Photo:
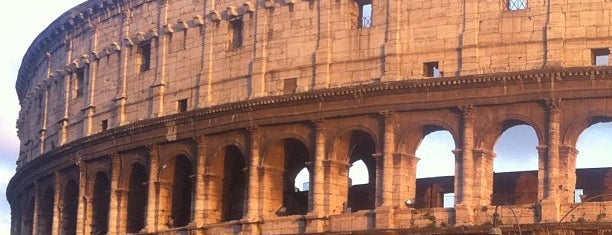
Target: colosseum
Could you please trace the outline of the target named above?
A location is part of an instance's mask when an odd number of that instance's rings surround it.
[[[16,85],[21,108],[17,122],[20,150],[16,173],[6,190],[12,211],[12,234],[380,234],[503,234],[611,234],[612,214],[612,168],[577,169],[577,143],[582,131],[595,124],[612,121],[612,67],[608,66],[612,39],[612,2],[605,0],[528,1],[519,0],[89,0],[62,14],[37,36],[23,58]],[[492,170],[496,155],[494,147],[503,132],[517,125],[528,125],[537,134],[536,170],[501,173]],[[416,149],[428,134],[446,130],[454,141],[454,176],[418,178]],[[353,185],[348,175],[352,165],[360,160],[367,170],[367,183]],[[305,171],[308,187],[296,188],[296,176]],[[578,189],[590,198],[575,199]]]

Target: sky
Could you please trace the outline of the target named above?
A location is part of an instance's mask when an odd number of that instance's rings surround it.
[[[9,180],[15,172],[16,162],[18,156],[19,146],[15,127],[19,109],[19,104],[15,89],[17,74],[22,59],[27,49],[36,36],[41,32],[54,20],[64,12],[85,1],[81,0],[35,0],[31,1],[11,1],[10,6],[0,7],[0,22],[4,22],[2,38],[0,37],[0,82],[0,106],[2,111],[0,114],[0,234],[10,234],[10,209],[4,195]]]
[[[11,7],[0,7],[0,22],[4,22],[3,27],[4,33],[0,40],[0,84],[0,96],[2,112],[0,114],[0,234],[8,234],[10,230],[10,209],[4,196],[6,187],[15,170],[15,164],[18,154],[19,143],[17,138],[15,125],[18,115],[19,105],[15,89],[17,74],[22,58],[30,44],[39,33],[64,12],[84,1],[82,0],[35,0],[33,1],[11,1]],[[502,134],[495,149],[497,156],[495,164],[495,172],[501,172],[510,170],[535,170],[537,166],[537,153],[535,149],[537,138],[529,126],[519,126],[510,129]],[[454,165],[440,164],[442,162],[454,162],[451,150],[455,148],[449,133],[442,131],[438,131],[426,136],[416,155],[421,158],[418,167],[418,177],[449,175],[454,174]],[[593,167],[611,166],[611,160],[602,155],[607,147],[612,146],[612,124],[598,124],[583,133],[578,144],[579,153],[578,167],[588,168]],[[353,182],[357,183],[361,182],[358,178],[360,174],[353,174]]]

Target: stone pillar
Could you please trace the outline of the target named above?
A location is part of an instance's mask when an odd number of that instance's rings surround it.
[[[86,188],[88,187],[87,178],[87,166],[86,164],[79,155],[75,160],[76,165],[79,167],[79,198],[77,220],[77,234],[90,234],[86,232],[90,230],[89,225],[91,223],[88,212],[90,203]]]
[[[536,148],[538,152],[538,202],[542,201],[544,199],[544,195],[545,187],[547,180],[545,176],[546,172],[547,172],[546,168],[548,167],[548,162],[547,157],[548,147],[545,145],[537,145]]]
[[[260,175],[261,151],[260,147],[261,135],[260,131],[258,127],[252,127],[247,130],[250,132],[250,163],[248,171],[249,173],[247,211],[243,223],[243,233],[252,234],[258,234],[260,233],[258,225],[261,219],[261,214],[259,202],[262,194],[261,192],[260,183],[261,178]]]
[[[147,146],[149,154],[149,174],[148,191],[147,214],[146,223],[145,227],[142,232],[147,233],[155,233],[158,229],[158,216],[157,212],[159,208],[157,204],[159,191],[158,183],[159,169],[159,151],[157,145],[151,145]]]
[[[493,179],[494,175],[493,170],[493,162],[495,157],[495,153],[491,151],[487,150],[479,149],[472,150],[474,162],[474,176],[473,180],[474,184],[474,206],[480,206],[491,205],[492,196],[493,190]]]
[[[267,95],[266,86],[268,51],[267,49],[269,40],[268,37],[272,29],[269,26],[272,20],[272,14],[271,10],[260,8],[254,12],[255,16],[255,48],[254,57],[250,64],[251,68],[251,86],[249,98],[255,98]]]
[[[399,207],[404,207],[406,200],[411,200],[412,203],[415,203],[416,191],[416,170],[417,164],[420,159],[412,154],[395,153],[394,156],[395,163],[394,164],[395,169],[394,178],[394,190],[395,194],[394,198],[398,199],[397,203]]]
[[[326,193],[324,190],[324,186],[326,183],[324,168],[323,163],[326,158],[326,130],[327,126],[325,120],[314,120],[313,123],[315,127],[315,152],[314,161],[311,174],[312,174],[311,191],[312,198],[309,198],[311,207],[307,217],[308,220],[306,230],[307,233],[318,233],[326,231],[325,217],[328,213],[327,210],[327,206],[325,202],[326,198]]]
[[[454,75],[457,76],[472,74],[482,73],[479,60],[479,46],[480,24],[480,15],[479,8],[480,0],[464,0],[462,6],[461,4],[462,10],[463,23],[460,27],[461,31],[459,35],[459,45],[457,53],[457,69]]]
[[[59,171],[54,172],[54,192],[53,221],[52,232],[51,234],[55,235],[59,235],[61,230],[61,217],[63,209],[63,204],[60,199],[61,199],[62,179],[61,175]]]
[[[156,52],[154,55],[152,52],[151,59],[155,58],[154,76],[154,81],[151,87],[151,100],[153,109],[151,111],[150,117],[157,117],[164,116],[165,112],[164,106],[165,94],[166,66],[166,59],[168,48],[168,35],[173,32],[170,30],[164,30],[158,38]],[[172,24],[167,24],[168,7],[167,0],[160,0],[158,8],[158,17],[157,22],[170,28]]]
[[[207,159],[206,153],[207,147],[206,140],[204,136],[200,136],[195,139],[197,146],[196,171],[195,186],[195,190],[194,217],[192,221],[193,226],[198,228],[202,227],[205,223],[205,199],[206,201],[205,193],[206,191],[204,179],[205,179],[205,163]]]
[[[118,60],[119,62],[118,66],[117,89],[117,93],[113,100],[115,104],[115,117],[114,126],[119,126],[123,125],[127,123],[126,115],[127,95],[127,80],[128,60],[130,52],[128,51],[132,48],[127,48],[118,52]],[[121,27],[121,38],[129,38],[129,32],[130,20],[129,11],[121,14],[121,18],[122,22]],[[126,46],[132,46],[129,44],[123,44]]]
[[[39,213],[41,192],[40,191],[40,186],[38,182],[34,180],[34,192],[33,190],[34,196],[34,205],[32,223],[32,235],[38,235]]]
[[[319,21],[318,41],[316,50],[314,54],[314,62],[313,66],[315,71],[314,79],[313,77],[314,84],[312,84],[313,89],[324,89],[329,87],[331,79],[331,74],[332,52],[331,43],[333,35],[333,23],[332,19],[337,16],[332,12],[335,7],[335,1],[329,0],[321,0],[316,2],[318,5],[317,17]]]
[[[542,209],[542,222],[557,222],[560,218],[560,200],[559,196],[560,192],[563,187],[560,172],[560,158],[559,153],[561,137],[560,136],[560,119],[561,99],[552,99],[546,101],[546,105],[548,113],[548,120],[547,143],[548,147],[544,177],[544,184],[543,199],[541,203]]]
[[[111,177],[112,179],[110,183],[110,203],[109,214],[108,229],[109,234],[118,234],[125,233],[125,231],[119,229],[120,225],[125,223],[126,219],[121,217],[121,212],[123,208],[121,208],[121,196],[125,190],[120,188],[122,187],[119,182],[121,174],[122,169],[121,158],[120,154],[114,153],[111,157],[112,162],[111,165]]]
[[[463,120],[462,125],[462,141],[463,147],[460,151],[454,150],[455,154],[461,153],[461,156],[456,158],[456,175],[455,180],[456,202],[456,225],[471,225],[474,221],[474,215],[473,211],[474,205],[474,198],[473,187],[475,182],[473,154],[474,142],[474,124],[475,108],[470,105],[461,107]]]
[[[377,172],[377,177],[382,176],[382,187],[380,198],[376,198],[381,200],[375,203],[378,207],[375,212],[376,214],[376,228],[381,229],[390,229],[395,227],[394,224],[395,220],[393,214],[394,205],[398,205],[396,201],[393,197],[394,187],[394,166],[395,132],[397,124],[396,117],[393,112],[382,112],[381,114],[384,118],[384,137],[383,152],[380,157],[376,158],[378,167]],[[377,188],[380,187],[379,180],[377,180]]]
[[[220,209],[218,209],[222,207],[222,189],[223,191],[222,182],[222,178],[210,172],[206,172],[203,177],[204,191],[204,203],[203,208],[201,212],[203,216],[202,221],[203,224],[207,224],[218,223],[222,217],[222,213]]]
[[[383,74],[380,81],[393,81],[401,79],[401,66],[402,42],[401,38],[402,14],[405,10],[401,5],[404,1],[400,0],[386,0],[386,11],[382,14],[377,14],[381,16],[386,16],[386,23],[387,27],[386,32],[386,39],[383,45],[383,55],[384,59],[383,68]]]
[[[578,154],[578,150],[572,146],[564,145],[560,146],[559,157],[560,155],[561,166],[565,166],[564,168],[560,168],[559,171],[560,175],[559,179],[561,180],[560,185],[563,185],[563,187],[560,191],[560,195],[559,195],[561,203],[574,203],[574,194],[576,183],[576,159]]]
[[[82,60],[88,65],[87,67],[84,63],[82,66],[86,69],[84,82],[88,84],[85,94],[87,97],[83,104],[83,112],[85,117],[83,121],[84,127],[84,136],[88,136],[92,134],[93,130],[93,117],[95,113],[94,100],[95,96],[94,91],[95,91],[97,68],[97,63],[91,63],[90,57],[86,57]],[[90,51],[96,51],[98,33],[97,32],[97,28],[93,27],[89,29],[91,33],[91,38]]]

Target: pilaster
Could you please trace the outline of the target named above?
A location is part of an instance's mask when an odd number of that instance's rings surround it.
[[[129,51],[133,48],[129,47],[123,50],[119,51],[118,56],[118,63],[117,84],[118,85],[117,92],[118,92],[113,100],[115,107],[115,120],[114,125],[119,126],[126,124],[127,121],[126,116],[127,94],[128,59]],[[121,37],[125,38],[129,37],[130,16],[128,12],[122,12]]]
[[[386,25],[387,25],[385,42],[383,45],[384,66],[381,81],[393,81],[401,79],[401,55],[402,51],[401,24],[403,10],[401,5],[403,1],[399,0],[387,0],[386,3],[387,7],[386,12]]]
[[[192,221],[193,225],[198,228],[202,227],[205,223],[205,202],[206,198],[205,195],[205,191],[206,191],[204,178],[205,172],[205,163],[207,158],[206,154],[207,146],[206,138],[204,136],[200,136],[195,139],[197,146],[197,157],[196,161],[197,165],[196,167],[195,190],[194,209],[195,207],[194,218]]]
[[[145,227],[141,232],[148,233],[155,233],[158,229],[158,216],[157,212],[159,208],[158,207],[157,203],[159,195],[159,188],[157,187],[157,183],[159,172],[159,151],[157,145],[151,145],[147,146],[148,150],[149,160],[149,175],[147,205],[147,210],[146,223]]]
[[[306,233],[318,233],[326,231],[327,227],[325,217],[328,213],[327,210],[327,206],[325,202],[327,194],[324,189],[324,185],[326,184],[323,162],[326,158],[326,136],[327,124],[325,120],[314,120],[313,122],[315,129],[315,153],[312,173],[313,175],[313,182],[311,182],[311,191],[312,199],[310,204],[311,206],[310,210],[306,218],[307,220]]]
[[[85,230],[89,230],[88,226],[91,221],[87,212],[88,210],[89,202],[86,188],[88,184],[87,179],[87,167],[86,163],[82,159],[80,155],[75,159],[75,163],[79,169],[79,200],[78,204],[77,225],[77,234],[88,234]]]
[[[492,201],[493,185],[493,162],[495,157],[495,153],[489,150],[479,149],[473,149],[474,168],[473,170],[475,174],[473,179],[474,183],[474,206],[483,206],[490,205]]]
[[[459,36],[459,42],[460,44],[457,52],[458,54],[458,65],[454,76],[481,73],[479,58],[479,48],[480,22],[479,4],[482,2],[478,0],[465,0],[461,6],[462,8],[462,12],[463,22]]]
[[[574,203],[574,192],[576,184],[576,159],[578,154],[578,150],[573,146],[565,145],[561,145],[559,153],[561,165],[566,167],[560,169],[560,179],[564,182],[560,182],[560,185],[563,185],[563,187],[560,191],[560,195],[559,195],[561,203]]]
[[[150,117],[159,117],[164,115],[165,113],[164,105],[165,97],[166,69],[166,65],[168,46],[168,36],[173,32],[166,30],[160,30],[161,34],[159,35],[155,54],[152,53],[151,58],[156,58],[154,70],[154,84],[150,87],[151,91],[151,97],[152,107]],[[168,5],[166,0],[159,2],[158,11],[159,9],[158,20],[162,25],[167,25],[167,19]]]
[[[546,101],[546,107],[548,115],[547,145],[548,145],[547,152],[544,183],[544,193],[542,203],[542,222],[557,222],[560,218],[560,193],[563,187],[562,183],[566,180],[561,179],[560,158],[559,152],[561,137],[560,139],[561,99],[551,99]]]
[[[332,18],[336,17],[333,12],[335,1],[329,0],[321,0],[317,1],[318,7],[317,15],[319,22],[318,41],[314,56],[314,62],[313,66],[315,71],[313,89],[324,89],[329,87],[331,80],[331,74],[332,52],[331,41],[333,36],[332,27]]]
[[[51,234],[55,235],[59,235],[61,230],[60,231],[61,217],[63,208],[62,203],[60,200],[61,198],[62,180],[61,173],[57,170],[54,174],[54,192],[53,213],[52,232]]]
[[[269,33],[267,32],[271,31],[270,24],[272,20],[272,15],[271,10],[264,8],[260,8],[254,12],[255,26],[255,48],[254,57],[251,63],[251,90],[249,96],[251,98],[255,98],[264,96],[267,94],[266,89],[266,84],[268,52]]]
[[[119,183],[121,172],[121,155],[116,153],[111,156],[111,170],[112,178],[110,192],[110,203],[109,226],[109,230],[108,230],[110,234],[118,234],[125,233],[125,231],[120,229],[120,225],[124,222],[121,221],[126,221],[126,218],[122,218],[121,216],[123,208],[121,206],[122,194],[125,189],[120,189],[120,183]]]
[[[261,151],[260,147],[261,135],[260,131],[258,127],[252,127],[248,129],[250,136],[250,154],[249,177],[247,208],[248,208],[243,224],[242,230],[251,234],[259,234],[260,232],[257,224],[261,219],[261,214],[259,202],[262,194],[260,186],[260,182],[261,178],[259,169],[261,160]]]
[[[475,179],[473,151],[474,147],[474,122],[476,110],[472,105],[459,107],[462,112],[462,142],[463,148],[459,151],[453,151],[457,154],[461,154],[461,156],[456,156],[456,175],[455,179],[456,203],[456,225],[471,225],[474,221],[474,214],[473,210],[474,206],[474,189]]]

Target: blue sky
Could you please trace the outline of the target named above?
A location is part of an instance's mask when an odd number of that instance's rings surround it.
[[[4,34],[0,42],[0,81],[3,85],[0,89],[0,95],[2,112],[0,112],[0,194],[0,234],[8,234],[10,230],[10,210],[4,196],[7,183],[14,172],[19,145],[16,135],[15,123],[17,118],[19,106],[14,86],[21,60],[25,52],[35,37],[51,22],[64,12],[84,1],[82,0],[36,0],[32,1],[11,1],[11,6],[0,8],[0,22],[4,22],[3,26]],[[499,160],[496,167],[496,171],[505,171],[502,166],[516,167],[520,169],[526,165],[523,159],[533,159],[536,153],[535,148],[535,134],[530,135],[529,128],[524,126],[510,129],[502,135],[495,149]],[[427,136],[417,154],[421,159],[419,169],[427,169],[421,171],[420,176],[446,175],[453,170],[453,166],[440,166],[440,159],[452,159],[453,155],[450,151],[455,147],[449,140],[449,134],[444,132],[436,132]],[[610,166],[610,160],[602,155],[607,147],[612,146],[612,124],[600,124],[584,133],[578,144],[578,148],[580,151],[578,167],[593,167]],[[536,167],[530,167],[526,170],[532,170]],[[436,171],[432,169],[441,169],[441,171]]]

